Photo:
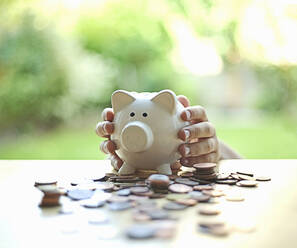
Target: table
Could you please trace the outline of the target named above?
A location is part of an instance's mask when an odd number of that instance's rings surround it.
[[[106,226],[93,227],[91,230],[83,218],[76,219],[70,216],[66,217],[57,214],[58,208],[42,209],[38,207],[41,197],[40,191],[33,187],[35,178],[44,175],[52,175],[59,179],[85,177],[110,171],[109,161],[55,161],[48,160],[40,161],[36,160],[32,161],[19,160],[11,161],[1,160],[0,165],[0,244],[0,248],[25,247],[82,247],[86,246],[95,247],[182,247],[232,247],[297,247],[297,160],[225,160],[220,163],[220,171],[228,171],[249,170],[256,174],[271,176],[272,182],[260,182],[258,188],[241,188],[246,199],[242,202],[220,202],[223,210],[222,215],[226,220],[244,222],[256,222],[256,231],[249,233],[233,233],[227,237],[214,237],[197,231],[198,220],[211,217],[202,217],[197,214],[197,206],[173,214],[179,218],[177,232],[174,238],[169,240],[163,240],[157,239],[140,241],[127,239],[123,233],[126,227],[132,225],[131,212],[127,211],[113,213],[104,208],[99,211],[105,211],[111,217],[111,223]],[[69,233],[61,232],[61,228],[67,229],[67,224],[70,229]]]

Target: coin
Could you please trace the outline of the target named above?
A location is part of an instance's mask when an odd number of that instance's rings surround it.
[[[67,193],[68,197],[72,199],[73,200],[82,200],[91,198],[93,196],[94,192],[90,190],[84,189],[72,189],[74,190],[69,190]]]
[[[172,184],[169,186],[169,190],[175,193],[187,193],[192,191],[192,187],[191,187],[187,185],[182,184],[178,184],[174,183],[176,184]]]
[[[160,209],[161,210],[157,209],[154,209],[156,210],[148,211],[147,213],[150,217],[153,220],[157,220],[168,219],[169,217],[169,216],[168,212]]]
[[[197,173],[196,178],[203,180],[212,180],[217,178],[217,173],[213,172],[215,173],[209,174],[204,174],[206,175],[202,174],[204,175],[200,174],[198,174]]]
[[[238,177],[242,180],[255,180],[255,178],[250,176],[244,175],[239,174]]]
[[[193,189],[195,191],[209,190],[213,190],[214,188],[214,186],[210,185],[196,185],[198,186],[194,186]]]
[[[49,185],[55,185],[57,184],[57,180],[54,178],[47,177],[49,178],[43,177],[45,178],[40,178],[36,180],[34,186]]]
[[[90,199],[86,199],[88,200],[83,200],[81,203],[81,205],[87,208],[98,208],[104,206],[105,202],[106,201],[97,201]]]
[[[217,215],[221,213],[220,209],[212,207],[202,207],[204,208],[200,208],[198,211],[199,214],[204,215]]]
[[[238,194],[229,194],[226,196],[226,200],[231,201],[236,201],[236,202],[240,201],[244,201],[244,197],[242,195]]]
[[[219,197],[225,195],[225,193],[219,190],[215,190],[217,189],[213,190],[203,190],[202,193],[206,195],[208,195],[214,197]]]
[[[152,188],[163,189],[167,189],[170,182],[169,177],[165,175],[159,174],[153,174],[147,179],[149,183]]]
[[[170,201],[171,202],[168,202],[163,205],[163,209],[170,210],[182,210],[188,207],[185,205]]]
[[[264,176],[256,176],[256,181],[269,181],[272,179],[270,177]]]
[[[189,198],[188,194],[169,194],[166,196],[166,200],[167,199],[171,201],[175,201],[179,199],[187,199]]]
[[[158,199],[165,198],[168,191],[167,190],[165,194],[161,193],[155,193],[149,196],[149,198],[154,199]]]
[[[108,205],[108,206],[110,210],[115,211],[120,211],[128,209],[133,207],[132,203],[128,202],[113,202]]]
[[[134,213],[133,216],[132,215],[134,221],[142,222],[144,221],[148,221],[152,219],[146,214],[144,213]]]
[[[187,178],[176,178],[175,181],[176,183],[183,184],[190,186],[194,186],[199,185],[199,183],[191,180]]]
[[[122,189],[117,191],[116,194],[119,196],[126,196],[130,195],[131,191],[130,193],[130,189],[126,188],[128,189]]]
[[[129,238],[136,239],[146,239],[154,237],[155,234],[157,229],[150,225],[134,225],[129,228],[128,229],[126,233]]]
[[[107,199],[107,202],[111,203],[114,202],[128,202],[129,200],[129,198],[124,196],[120,196],[115,195],[111,196],[111,197]]]
[[[187,177],[192,177],[194,175],[193,172],[187,172],[189,171],[180,173],[180,176],[182,177],[189,178]]]
[[[249,172],[244,172],[240,171],[242,172],[238,171],[235,173],[239,174],[253,177],[254,176],[253,173]]]
[[[255,181],[247,180],[243,180],[241,181],[236,183],[237,186],[246,187],[255,187],[259,184]]]
[[[201,171],[205,170],[209,170],[214,169],[218,166],[217,165],[216,163],[201,163],[197,164],[194,164],[193,166],[197,171],[201,170]]]
[[[131,193],[134,194],[138,194],[145,193],[149,191],[149,188],[147,187],[131,187],[130,190]]]
[[[228,173],[221,173],[217,175],[217,179],[215,180],[225,180],[229,178],[230,174]]]
[[[198,201],[199,202],[208,202],[211,198],[211,196],[209,195],[202,194],[201,192],[193,191],[194,192],[190,192],[190,194],[188,194],[190,198]],[[198,193],[200,194],[197,194]]]
[[[226,180],[219,180],[215,182],[218,184],[223,184],[234,185],[239,181],[235,179],[228,179]]]
[[[195,206],[197,204],[197,200],[189,198],[190,199],[178,199],[177,198],[176,203],[188,206]]]

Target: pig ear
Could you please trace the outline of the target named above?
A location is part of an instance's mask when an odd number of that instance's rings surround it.
[[[136,100],[136,98],[132,96],[129,92],[122,90],[118,90],[114,92],[111,97],[112,107],[115,113],[119,112],[119,111]]]
[[[155,96],[151,99],[151,101],[159,105],[165,109],[170,113],[173,114],[176,110],[176,97],[174,93],[172,91],[168,90],[165,90],[161,91]]]

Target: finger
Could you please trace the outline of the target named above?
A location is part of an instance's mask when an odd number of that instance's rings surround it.
[[[205,154],[200,156],[194,157],[181,158],[180,162],[181,162],[182,165],[187,167],[191,167],[195,164],[200,163],[209,163],[207,162],[217,163],[219,160],[219,153],[217,152],[211,152],[213,153]]]
[[[112,122],[114,118],[114,113],[112,108],[105,108],[102,113],[102,120],[107,121],[108,121]]]
[[[180,145],[178,149],[180,153],[183,157],[187,157],[200,156],[206,154],[208,154],[217,150],[218,148],[218,141],[216,137],[214,137],[212,138],[201,139],[197,142],[193,143],[188,143]]]
[[[175,162],[170,165],[172,170],[177,170],[182,166],[179,161],[177,161]]]
[[[198,138],[204,138],[213,137],[215,134],[215,130],[214,126],[210,123],[208,122],[198,122],[200,123],[193,124],[186,127],[182,129],[178,132],[178,137],[184,141],[193,140],[191,139]]]
[[[204,121],[208,121],[205,109],[203,107],[199,106],[193,106],[191,107],[187,107],[181,114],[181,118],[185,121],[200,121],[200,122]]]
[[[189,107],[190,105],[190,103],[187,97],[183,95],[178,95],[180,96],[177,96],[178,101],[185,107]]]
[[[108,135],[112,134],[114,130],[114,124],[112,122],[106,121],[102,121],[104,122],[99,122],[96,127],[96,132],[98,136],[104,137],[108,137]]]
[[[119,170],[121,167],[123,163],[123,161],[116,155],[118,154],[113,153],[115,154],[113,154],[110,156],[111,164],[115,170]]]
[[[107,154],[111,153],[112,155],[115,152],[116,148],[116,144],[110,140],[107,140],[103,141],[100,145],[100,147],[101,151]]]

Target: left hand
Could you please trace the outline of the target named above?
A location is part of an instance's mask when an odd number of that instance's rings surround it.
[[[193,107],[186,106],[185,110],[181,113],[181,117],[184,121],[188,121],[192,124],[181,129],[178,133],[179,138],[186,142],[179,146],[178,150],[182,156],[180,162],[183,166],[192,167],[194,164],[208,162],[218,162],[220,158],[219,143],[214,126],[209,122],[204,108],[200,106],[191,106]]]

